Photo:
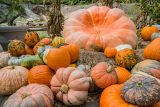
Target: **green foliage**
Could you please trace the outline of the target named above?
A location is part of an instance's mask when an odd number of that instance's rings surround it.
[[[63,4],[72,5],[81,4],[85,4],[92,3],[94,1],[92,0],[63,0]]]

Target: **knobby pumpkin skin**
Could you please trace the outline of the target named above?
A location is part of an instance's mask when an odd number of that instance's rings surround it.
[[[118,51],[114,48],[108,47],[106,49],[105,47],[104,54],[105,56],[109,58],[111,58],[115,57],[115,56],[117,52]]]
[[[115,57],[116,63],[118,66],[123,67],[130,70],[131,69],[132,69],[137,62],[137,57],[133,50],[131,49],[123,49],[117,52]]]
[[[56,98],[61,101],[66,105],[70,105],[68,106],[74,105],[78,105],[82,104],[87,100],[89,85],[89,78],[84,71],[81,71],[73,67],[68,67],[66,68],[61,68],[57,70],[55,75],[53,77],[51,81],[51,89],[53,93],[56,97]]]
[[[34,84],[30,84],[21,88],[15,93],[9,97],[7,101],[4,103],[4,107],[53,107],[53,103],[54,99],[52,92],[49,87],[48,87],[44,85]]]
[[[65,41],[64,37],[56,36],[57,37],[53,37],[55,38],[53,39],[51,44],[50,45],[54,47],[56,47],[61,44],[64,43],[65,43]]]
[[[133,22],[125,15],[124,11],[121,10],[117,8],[110,9],[109,7],[103,6],[93,6],[87,9],[81,9],[76,11],[72,13],[71,14],[64,24],[64,32],[63,30],[65,41],[66,39],[66,43],[72,43],[77,45],[81,48],[83,48],[89,50],[103,50],[103,52],[106,47],[111,47],[111,48],[115,47],[120,44],[128,44],[128,43],[134,47],[136,44],[137,37],[136,35],[135,26]]]
[[[54,48],[52,46],[48,45],[43,45],[45,46],[40,46],[37,51],[37,55],[42,59],[43,59],[43,57],[45,50],[52,48]]]
[[[34,55],[33,49],[31,48],[27,45],[25,45],[25,53],[29,55]]]
[[[151,39],[151,35],[156,32],[158,32],[158,28],[154,26],[146,26],[142,29],[141,34],[141,35],[144,41],[145,39],[146,41]]]
[[[126,101],[130,103],[139,105],[140,106],[150,106],[156,104],[160,99],[160,82],[159,82],[155,79],[148,76],[142,75],[133,75],[128,81],[123,84],[122,93],[122,95],[125,100]]]
[[[25,45],[22,41],[18,40],[11,40],[9,44],[8,45],[8,51],[11,55],[16,56],[24,55],[25,53]]]
[[[31,69],[30,70],[28,74],[28,80],[29,84],[35,83],[42,84],[49,86],[50,86],[50,82],[52,78],[52,77],[54,74],[54,72],[46,65],[39,65],[37,66],[36,66]]]
[[[65,49],[69,52],[71,60],[71,63],[73,63],[77,61],[79,57],[79,52],[80,50],[78,46],[74,44],[65,44],[61,46],[60,47],[60,48]]]
[[[137,72],[143,72],[155,77],[159,79],[160,79],[160,62],[159,62],[155,60],[152,60],[149,59],[142,61],[136,64],[132,70],[131,69],[132,74],[136,73]]]
[[[44,53],[43,57],[43,61],[51,68],[56,71],[58,68],[63,67],[68,67],[70,64],[71,60],[69,52],[67,50],[60,48],[53,48],[46,50]]]
[[[33,49],[34,54],[38,54],[37,53],[38,48],[42,46],[49,45],[52,41],[52,39],[50,38],[44,38],[36,44]]]
[[[152,59],[155,60],[160,61],[160,38],[158,38],[154,39],[149,45],[148,44],[144,50],[144,58],[148,59]]]
[[[9,95],[14,93],[15,92],[21,87],[27,84],[28,82],[27,83],[28,73],[28,69],[25,68],[21,66],[9,66],[5,67],[1,69],[0,70],[0,95]]]
[[[117,83],[117,78],[116,73],[112,67],[112,66],[108,64],[105,62],[101,62],[99,63],[95,66],[92,68],[91,72],[91,76],[93,80],[98,87],[103,89],[109,86]]]
[[[10,53],[6,52],[0,52],[0,68],[2,68],[8,65],[8,60],[9,60],[11,56]]]
[[[100,97],[100,107],[138,107],[138,106],[130,104],[130,103],[125,102],[121,96],[122,92],[121,94],[122,85],[120,84],[116,84],[118,85],[112,85],[104,89]]]
[[[28,45],[30,47],[34,47],[40,40],[40,39],[37,33],[35,32],[27,32],[24,37],[24,43]]]

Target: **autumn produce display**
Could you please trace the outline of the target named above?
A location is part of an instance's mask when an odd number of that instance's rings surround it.
[[[160,37],[160,32],[156,26],[144,26],[141,31],[139,36],[137,36],[136,28],[133,22],[125,14],[123,10],[116,8],[111,8],[104,6],[93,6],[87,9],[80,9],[70,14],[69,18],[65,20],[62,35],[57,35],[54,37],[47,37],[41,38],[41,35],[36,32],[26,32],[22,40],[13,39],[8,45],[8,51],[0,52],[0,107],[89,107],[87,103],[93,103],[94,107],[160,107]],[[143,48],[138,45],[138,38],[147,43]],[[95,106],[94,101],[97,101],[98,106]]]

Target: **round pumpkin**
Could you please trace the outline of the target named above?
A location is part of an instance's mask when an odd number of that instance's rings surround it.
[[[145,47],[144,52],[144,58],[148,59],[152,59],[155,60],[160,61],[160,38],[157,38],[153,40],[150,44]]]
[[[21,88],[15,93],[9,97],[7,101],[5,102],[3,106],[6,107],[53,107],[53,103],[54,99],[52,92],[49,87],[48,87],[44,85],[34,84],[30,84]]]
[[[27,45],[25,45],[25,53],[29,55],[34,55],[33,49],[31,48]]]
[[[108,87],[104,89],[100,97],[100,107],[138,107],[137,105],[133,105],[129,103],[125,102],[125,101],[121,96],[122,92],[121,94],[122,85],[118,84],[117,85],[113,85]]]
[[[133,50],[131,49],[123,49],[119,51],[117,51],[115,58],[116,63],[118,66],[126,68],[130,70],[131,69],[132,69],[137,62],[137,57]]]
[[[91,72],[91,76],[93,80],[98,87],[103,89],[109,86],[117,83],[117,78],[116,73],[112,67],[112,66],[108,64],[105,62],[101,62],[99,63],[95,66],[92,68]]]
[[[23,55],[19,57],[12,57],[14,56],[10,57],[10,59],[8,61],[8,65],[16,66],[14,65],[20,66],[23,58],[26,57],[31,56],[29,55]]]
[[[73,43],[77,45],[81,48],[83,48],[89,50],[99,50],[103,50],[107,47],[111,47],[111,48],[115,47],[120,44],[128,44],[128,43],[134,47],[136,44],[137,37],[134,23],[126,16],[123,10],[116,8],[111,9],[111,8],[104,6],[93,6],[87,9],[81,9],[76,11],[72,13],[71,14],[64,24],[64,29],[63,34],[66,41],[66,43]]]
[[[15,56],[19,56],[25,54],[25,44],[20,40],[11,40],[9,44],[8,45],[8,50],[10,54],[11,52],[11,55]]]
[[[24,43],[28,45],[30,47],[34,47],[40,40],[39,35],[38,37],[38,33],[34,32],[27,32],[24,37]]]
[[[158,28],[155,26],[146,26],[142,29],[141,34],[141,35],[144,41],[145,39],[146,41],[151,39],[151,35],[156,32],[158,32]]]
[[[41,58],[37,55],[29,55],[31,56],[24,57],[21,61],[21,66],[25,67],[30,69],[31,68],[38,65],[43,65],[44,64]]]
[[[104,54],[105,56],[109,58],[111,58],[115,57],[117,50],[114,48],[107,47],[106,49],[105,47]]]
[[[10,53],[6,52],[0,52],[0,68],[2,68],[8,65],[8,60],[9,60],[11,56]]]
[[[69,52],[67,50],[60,48],[53,48],[46,50],[44,53],[43,57],[43,61],[51,68],[56,71],[58,68],[63,67],[68,67],[70,64],[71,60]]]
[[[25,68],[21,66],[9,66],[5,67],[1,69],[0,70],[0,95],[8,95],[12,94],[16,91],[21,87],[27,84],[28,73],[28,69]]]
[[[151,35],[151,39],[152,41],[157,38],[160,38],[160,32],[156,32]]]
[[[37,53],[38,48],[42,46],[49,45],[52,41],[52,39],[50,38],[44,38],[34,46],[33,50],[34,54],[38,54]]]
[[[155,77],[159,79],[160,79],[160,62],[159,62],[155,60],[152,60],[148,59],[143,61],[142,61],[136,64],[134,67],[131,71],[133,74],[137,72],[143,72]]]
[[[54,39],[53,39],[51,44],[50,45],[54,47],[56,47],[61,44],[64,43],[65,43],[65,41],[64,37],[56,36],[55,35]]]
[[[89,77],[87,77],[86,73],[77,69],[73,67],[69,67],[65,68],[61,68],[57,70],[55,75],[53,77],[51,81],[51,89],[53,93],[56,97],[56,98],[64,103],[64,104],[69,105],[78,105],[82,104],[87,100],[89,85]]]
[[[35,83],[42,84],[49,86],[50,86],[50,82],[54,73],[53,72],[47,65],[39,65],[37,66],[36,66],[31,69],[30,70],[28,74],[28,80],[29,84]]]
[[[77,45],[73,44],[66,44],[61,46],[60,47],[60,48],[65,49],[69,52],[71,60],[71,63],[73,63],[77,61],[79,57],[79,47]]]
[[[122,95],[125,100],[126,101],[130,103],[135,104],[141,106],[150,106],[156,104],[160,99],[160,82],[159,82],[155,79],[145,75],[139,76],[141,75],[133,75],[128,81],[123,84],[122,93]]]

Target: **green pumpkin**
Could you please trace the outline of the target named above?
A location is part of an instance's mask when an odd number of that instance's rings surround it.
[[[25,67],[30,69],[31,68],[38,65],[43,65],[44,64],[41,58],[37,55],[30,55],[30,56],[23,58],[21,62],[21,66]]]
[[[50,48],[51,48],[53,47],[49,45],[45,45],[40,47],[39,47],[37,51],[37,53],[41,59],[43,59],[44,51]]]

